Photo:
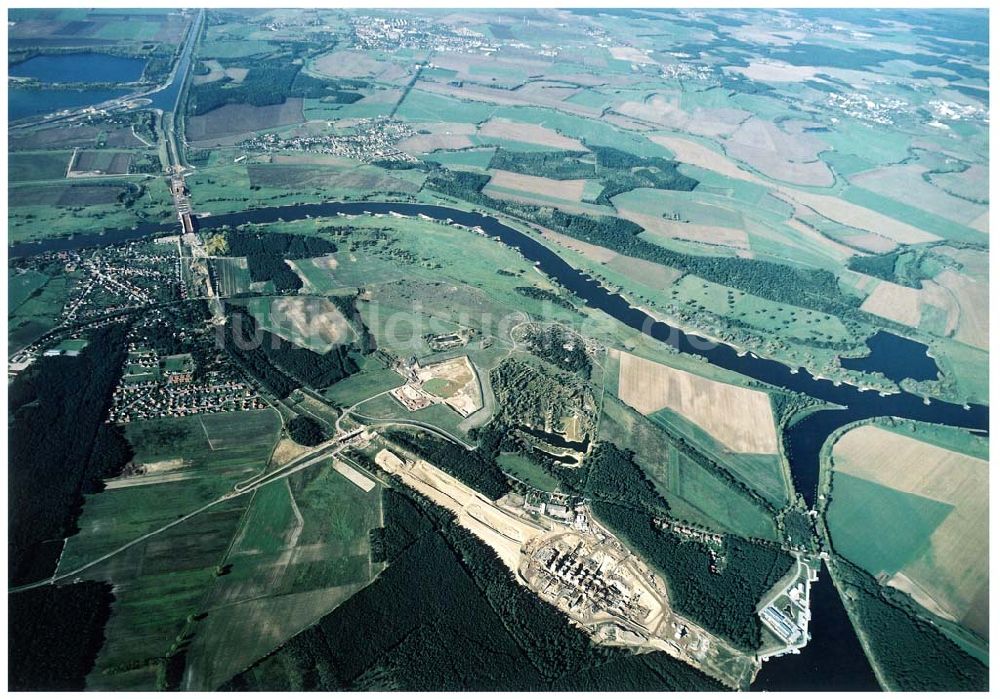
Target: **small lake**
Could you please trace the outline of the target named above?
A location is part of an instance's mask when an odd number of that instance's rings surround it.
[[[45,83],[124,83],[135,82],[141,77],[147,63],[146,59],[87,52],[67,54],[35,56],[25,61],[9,66],[9,75],[15,77],[32,78]]]
[[[880,331],[866,341],[871,352],[866,356],[858,358],[842,358],[840,362],[843,368],[871,373],[881,373],[891,380],[898,381],[908,377],[918,381],[937,379],[939,369],[935,361],[927,352],[927,345],[884,331]]]
[[[23,118],[47,114],[65,109],[83,107],[96,104],[128,94],[129,90],[75,90],[33,89],[8,89],[8,121],[12,122]]]

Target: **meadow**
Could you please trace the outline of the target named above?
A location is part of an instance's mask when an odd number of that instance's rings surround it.
[[[982,635],[987,634],[987,541],[985,524],[988,510],[987,461],[920,440],[924,430],[885,429],[874,425],[865,425],[845,432],[832,445],[832,484],[826,518],[835,549],[882,581],[911,595],[915,601],[937,615],[962,624]],[[953,448],[969,440],[947,435],[947,429],[932,430],[938,443],[947,440]]]

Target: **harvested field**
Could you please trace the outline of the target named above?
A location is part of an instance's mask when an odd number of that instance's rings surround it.
[[[759,176],[742,169],[725,155],[699,143],[679,137],[660,135],[653,135],[648,138],[654,142],[667,148],[674,153],[678,161],[716,172],[725,176],[758,184],[765,184]]]
[[[954,337],[960,341],[985,350],[989,349],[989,286],[985,277],[980,282],[971,277],[953,270],[945,270],[935,277],[934,281],[950,293],[958,307],[958,322]]]
[[[400,64],[392,62],[378,60],[365,51],[345,50],[335,52],[319,57],[312,63],[311,68],[315,72],[326,76],[338,78],[370,78],[388,83],[405,84],[411,76],[409,69]]]
[[[615,107],[619,113],[648,123],[693,134],[712,137],[726,136],[734,132],[742,122],[752,116],[750,112],[731,108],[707,108],[697,107],[689,112],[684,110],[675,96],[654,95],[641,102],[635,101],[626,101]]]
[[[619,46],[617,47],[611,47],[608,49],[612,57],[616,60],[620,60],[640,64],[654,64],[657,62],[638,49],[630,46]]]
[[[475,145],[468,135],[453,133],[439,133],[435,134],[415,135],[402,141],[397,145],[401,150],[414,155],[429,153],[438,150],[461,150]]]
[[[989,203],[989,174],[988,167],[984,165],[974,164],[961,172],[939,173],[932,173],[928,175],[933,184],[943,190],[957,196],[961,196]],[[969,225],[985,232],[986,228],[969,223]]]
[[[366,493],[371,491],[376,485],[376,483],[352,467],[339,460],[335,459],[333,463],[333,467],[337,472]]]
[[[72,125],[51,127],[17,132],[9,134],[9,151],[25,150],[52,149],[93,146],[102,130],[95,126],[78,124]]]
[[[751,80],[765,82],[800,82],[809,80],[815,77],[818,72],[824,71],[811,66],[797,66],[779,61],[762,61],[751,61],[747,67],[735,67],[730,70],[743,74]]]
[[[834,177],[826,164],[819,159],[819,152],[830,148],[824,141],[810,134],[803,133],[793,134],[788,133],[772,123],[754,118],[742,123],[725,142],[726,153],[739,159],[771,178],[805,186],[830,186],[834,184]]]
[[[636,223],[645,229],[642,237],[656,244],[658,238],[669,239],[679,239],[702,243],[708,245],[725,247],[748,251],[750,247],[746,231],[740,229],[676,222],[626,209],[619,212],[621,216]]]
[[[328,352],[333,346],[353,341],[356,335],[349,323],[337,307],[327,299],[301,296],[254,299],[247,307],[263,328],[293,343],[321,354]]]
[[[584,179],[568,180],[556,180],[548,178],[521,174],[500,170],[490,170],[492,176],[489,184],[495,187],[522,191],[531,194],[539,194],[548,197],[573,201],[580,201],[583,196],[588,180]]]
[[[245,104],[228,104],[213,110],[203,115],[188,117],[186,127],[186,135],[191,144],[197,147],[205,147],[215,145],[230,145],[238,139],[234,137],[274,127],[303,122],[302,106],[303,102],[301,98],[289,98],[283,104],[258,107]]]
[[[926,595],[947,616],[962,621],[984,636],[988,636],[988,601],[982,590],[988,589],[988,462],[871,425],[866,425],[845,433],[832,448],[835,471],[909,495],[933,501],[946,508],[945,515],[927,539],[906,552],[904,564],[897,569],[888,568],[889,584],[904,589],[919,589],[915,598],[919,603]],[[898,517],[893,523],[894,528],[905,532],[913,526],[908,517]],[[837,505],[836,485],[831,500],[831,509]],[[863,536],[866,542],[870,539],[870,531]],[[842,543],[849,547],[853,542],[848,539]]]
[[[743,453],[777,453],[778,443],[769,399],[766,393],[715,381],[644,359],[628,353],[620,352],[619,398],[645,416],[667,407],[700,427],[732,451]]]
[[[210,83],[223,79],[226,75],[226,71],[218,60],[208,60],[204,62],[210,73],[203,75],[192,75],[193,84],[198,85]]]
[[[554,149],[576,151],[586,151],[586,147],[578,140],[566,137],[551,129],[535,124],[511,121],[506,119],[494,118],[481,125],[479,129],[479,135],[485,137],[498,138],[550,147]]]
[[[386,174],[384,170],[374,167],[331,167],[304,165],[291,165],[251,164],[246,167],[252,186],[299,189],[310,187],[321,189],[349,189],[367,192],[386,191],[408,193],[416,193],[420,187],[415,182]]]
[[[924,280],[922,289],[916,289],[899,285],[882,280],[861,306],[862,310],[914,328],[923,327],[943,336],[949,336],[955,331],[959,320],[959,309],[953,297],[940,285]],[[925,327],[931,317],[944,317],[943,327],[933,328]]]
[[[928,171],[923,165],[915,164],[895,165],[859,173],[850,178],[852,184],[892,199],[963,225],[970,225],[989,210],[985,205],[974,203],[950,194],[944,190],[925,181],[923,177]]]
[[[839,197],[817,194],[784,188],[779,188],[779,192],[786,197],[812,209],[821,216],[849,227],[861,229],[903,244],[917,244],[935,241],[941,238],[915,227],[856,204],[850,203]]]

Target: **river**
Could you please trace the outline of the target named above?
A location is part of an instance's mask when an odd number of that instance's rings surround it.
[[[489,216],[435,205],[364,202],[328,202],[257,209],[202,218],[199,222],[203,228],[334,216],[338,214],[395,213],[414,216],[418,214],[480,228],[509,245],[516,247],[544,273],[593,307],[606,313],[630,327],[675,346],[679,351],[707,358],[710,363],[754,379],[838,405],[842,409],[818,411],[801,420],[785,433],[785,447],[797,490],[814,503],[819,472],[819,456],[822,445],[834,430],[848,423],[876,416],[892,416],[953,426],[988,435],[989,407],[981,405],[964,406],[904,393],[885,395],[810,375],[804,368],[794,372],[786,365],[688,334],[653,318],[570,265],[543,244]],[[834,690],[877,689],[873,675],[827,571],[823,572],[811,601],[813,638],[801,655],[776,659],[767,664],[754,688]],[[177,232],[177,224],[162,224],[126,231],[110,231],[104,235],[51,240],[11,247],[12,256],[115,242],[156,233]],[[923,345],[911,343],[914,353]]]

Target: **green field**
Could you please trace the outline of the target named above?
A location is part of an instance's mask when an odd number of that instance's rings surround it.
[[[25,152],[15,152],[8,155],[8,182],[21,182],[64,179],[66,174],[72,152],[67,151],[55,151]]]
[[[646,416],[650,421],[672,433],[678,434],[720,463],[738,479],[764,497],[775,506],[779,508],[784,506],[788,500],[787,486],[782,471],[782,466],[778,455],[733,453],[692,422],[668,409],[664,409]]]
[[[294,260],[294,267],[309,292],[318,295],[328,295],[338,291],[350,290],[351,288],[338,281],[336,270],[332,270],[324,266],[317,265],[313,259]]]
[[[219,286],[218,295],[225,297],[246,292],[250,290],[251,281],[245,258],[214,258],[211,263],[216,271]]]
[[[946,219],[929,212],[907,205],[859,187],[849,186],[841,195],[846,201],[866,207],[951,241],[983,245],[988,244],[988,235],[982,232]]]
[[[226,555],[224,565],[230,566],[230,573],[216,579],[201,602],[212,622],[194,641],[188,658],[189,671],[184,688],[195,690],[213,689],[237,672],[331,610],[370,581],[382,566],[370,558],[369,531],[381,525],[381,490],[377,487],[366,493],[332,469],[327,459],[283,482],[272,483],[256,492]],[[241,638],[240,643],[229,643],[232,638]]]
[[[732,318],[768,334],[772,333],[793,342],[808,343],[812,341],[857,343],[858,339],[851,334],[840,319],[832,315],[795,306],[781,304],[707,281],[687,275],[672,285],[669,295],[674,302],[684,307]]]
[[[390,369],[385,369],[378,366],[364,367],[362,371],[339,381],[323,392],[326,398],[335,403],[345,407],[403,384],[404,380],[399,374]]]
[[[730,485],[721,477],[679,452],[665,431],[609,395],[605,395],[604,408],[600,428],[600,438],[627,446],[635,453],[634,459],[668,502],[672,513],[676,517],[720,531],[728,531],[747,537],[775,538],[776,532],[774,522],[770,515],[744,493]],[[776,464],[770,475],[766,468],[759,469],[758,479],[774,484],[773,489],[777,492],[776,477],[772,474],[778,470]],[[716,458],[716,462],[737,472],[729,460]],[[749,473],[748,465],[741,464],[740,471]]]
[[[48,279],[42,286],[34,286],[41,281],[33,272],[16,277],[13,288],[11,287],[12,279],[8,279],[10,298],[8,309],[8,348],[12,353],[30,344],[43,334],[58,324],[70,292],[80,277],[79,273],[61,273]],[[20,297],[21,301],[15,306],[13,301]]]
[[[68,540],[60,565],[60,570],[71,570],[208,503],[232,489],[235,484],[259,472],[265,467],[280,427],[279,417],[272,409],[246,412],[220,413],[134,422],[127,425],[125,432],[133,446],[136,463],[155,463],[182,459],[186,465],[169,473],[183,475],[183,480],[111,488],[87,497],[78,524],[80,531]]]
[[[834,550],[864,568],[876,577],[884,574],[891,576],[923,553],[928,547],[932,534],[953,509],[952,505],[888,488],[879,484],[835,471],[827,511],[827,522]]]
[[[49,280],[49,276],[34,270],[16,270],[8,268],[8,313],[11,314],[35,292],[45,286]]]
[[[506,473],[520,480],[537,489],[550,492],[558,490],[560,481],[551,475],[542,467],[527,457],[519,454],[511,453],[503,453],[496,459],[500,466]]]
[[[144,178],[100,178],[100,184],[47,183],[43,185],[27,184],[13,185],[8,190],[8,227],[10,242],[17,242],[98,232],[111,229],[128,229],[143,221],[167,223],[176,219],[166,181],[161,178],[148,180]],[[129,209],[119,201],[127,181],[141,183],[146,189]]]

